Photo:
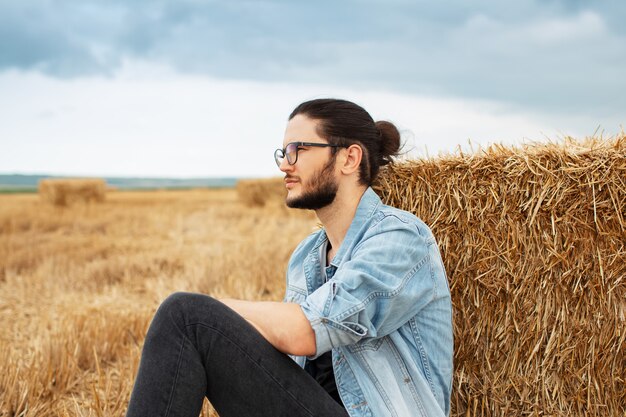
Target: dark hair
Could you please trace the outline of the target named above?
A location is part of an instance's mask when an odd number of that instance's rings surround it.
[[[345,146],[359,144],[363,151],[363,157],[359,169],[359,182],[364,185],[370,186],[377,177],[380,167],[393,162],[392,157],[397,156],[400,146],[400,133],[393,123],[386,121],[375,122],[367,111],[358,105],[349,101],[336,99],[317,99],[304,102],[297,106],[289,116],[289,121],[299,113],[319,122],[317,134],[327,140],[330,144]]]

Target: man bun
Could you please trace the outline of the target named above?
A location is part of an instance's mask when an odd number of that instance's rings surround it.
[[[393,162],[393,157],[397,156],[400,150],[401,138],[400,132],[394,124],[388,121],[377,121],[375,124],[380,136],[381,147],[380,158],[380,165],[382,166]]]

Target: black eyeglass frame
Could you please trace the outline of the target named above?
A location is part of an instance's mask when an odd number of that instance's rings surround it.
[[[281,149],[280,148],[275,150],[274,154],[275,162],[279,168],[283,159],[286,159],[289,165],[293,165],[297,162],[298,156],[298,152],[301,147],[320,147],[343,148],[347,148],[349,145],[336,145],[325,143],[303,142],[297,141],[299,142],[291,142],[286,145],[285,148]],[[291,145],[296,145],[295,157],[292,163],[285,149]]]

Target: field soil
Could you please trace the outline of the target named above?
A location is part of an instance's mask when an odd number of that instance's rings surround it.
[[[290,210],[280,206],[248,207],[240,203],[234,189],[134,192],[108,192],[105,202],[57,207],[44,202],[35,194],[0,195],[0,416],[124,416],[138,364],[143,340],[151,318],[159,303],[172,292],[186,291],[253,300],[281,300],[285,285],[285,270],[290,254],[300,240],[317,228],[317,220],[311,212]],[[206,401],[202,416],[217,415]]]

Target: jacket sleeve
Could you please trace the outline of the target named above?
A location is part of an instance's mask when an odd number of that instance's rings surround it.
[[[314,330],[316,339],[316,354],[309,359],[313,359],[335,347],[353,344],[363,339],[383,337],[400,327],[416,314],[435,297],[436,287],[429,259],[429,245],[435,244],[434,239],[420,235],[417,225],[405,222],[394,216],[388,216],[367,231],[348,259],[340,265],[331,279],[308,296],[301,304],[302,309]]]

